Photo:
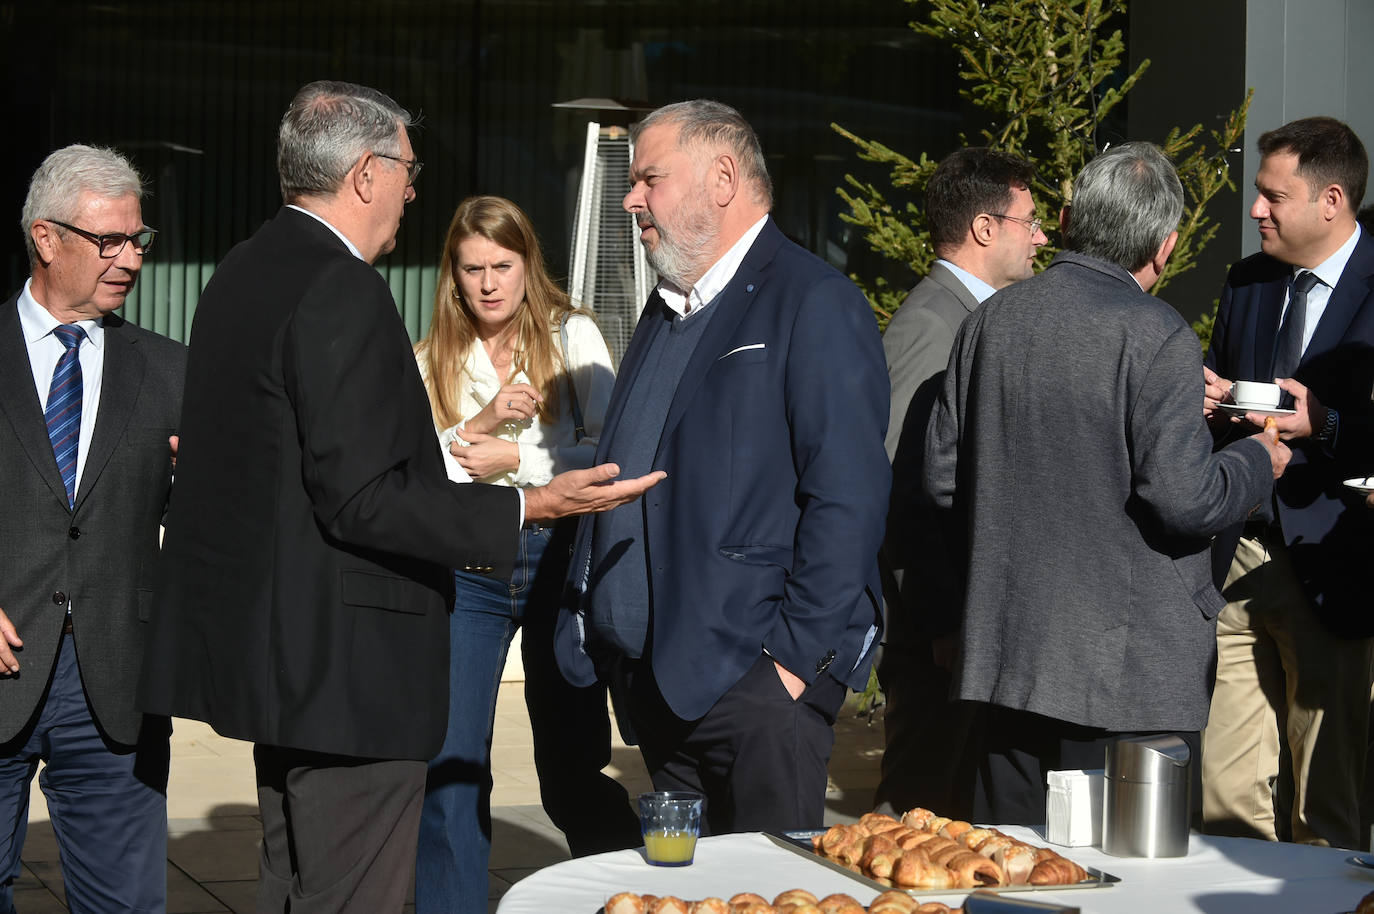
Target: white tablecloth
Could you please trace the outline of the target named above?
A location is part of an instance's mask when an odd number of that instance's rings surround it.
[[[1120,877],[1122,881],[1111,887],[1016,894],[1016,898],[1072,904],[1091,914],[1131,912],[1202,912],[1206,914],[1332,914],[1352,910],[1361,897],[1374,890],[1374,872],[1347,864],[1353,851],[1193,835],[1188,857],[1151,860],[1111,857],[1094,848],[1056,848],[1077,862]],[[675,896],[689,900],[712,896],[727,898],[739,892],[753,892],[770,899],[785,889],[804,888],[820,896],[843,891],[866,905],[878,894],[875,890],[773,844],[767,837],[756,833],[710,837],[699,841],[694,865],[678,868],[650,867],[638,851],[621,851],[563,862],[546,868],[516,883],[499,903],[498,914],[546,914],[551,911],[594,914],[611,895],[624,891]],[[1008,834],[1039,845],[1047,843],[1031,829],[1006,827]],[[930,895],[951,905],[962,903],[961,895]]]

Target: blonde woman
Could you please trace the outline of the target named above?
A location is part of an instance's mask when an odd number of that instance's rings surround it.
[[[610,355],[592,317],[576,308],[548,275],[531,221],[517,205],[501,197],[479,196],[462,201],[454,216],[443,247],[431,327],[415,349],[443,445],[458,443],[456,461],[474,481],[522,487],[542,485],[561,470],[590,467],[614,379]],[[416,876],[416,912],[486,912],[490,837],[490,751],[496,694],[508,647],[517,626],[525,625],[522,650],[537,769],[544,806],[576,855],[638,844],[638,826],[623,788],[600,771],[609,761],[610,734],[604,688],[575,689],[562,679],[551,652],[553,622],[568,564],[571,528],[528,525],[523,530],[515,574],[507,582],[456,570],[456,600],[450,624],[451,652],[449,726],[443,749],[430,765],[420,831]]]

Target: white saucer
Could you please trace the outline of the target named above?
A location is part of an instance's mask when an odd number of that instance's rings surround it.
[[[1218,403],[1215,409],[1226,414],[1243,417],[1248,413],[1254,413],[1259,415],[1276,417],[1294,415],[1297,410],[1291,409],[1275,408],[1234,403]]]
[[[1374,477],[1356,477],[1343,481],[1346,487],[1362,494],[1368,494],[1374,491]],[[1374,869],[1374,858],[1365,857],[1361,859],[1370,861],[1364,864]]]

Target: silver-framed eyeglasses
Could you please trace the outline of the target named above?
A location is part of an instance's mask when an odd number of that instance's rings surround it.
[[[374,151],[372,152],[375,156],[387,159],[401,163],[407,168],[408,175],[407,185],[413,185],[423,167],[423,163],[417,159],[407,159],[397,156]]]
[[[99,255],[103,259],[112,259],[118,256],[129,242],[133,242],[136,253],[142,256],[150,250],[157,232],[147,227],[134,234],[112,233],[97,234],[57,220],[45,220],[70,231],[91,242],[97,246]]]
[[[1013,216],[1005,214],[988,213],[994,218],[1011,220],[1026,226],[1032,235],[1036,234],[1042,230],[1043,224],[1042,220],[1038,218],[1028,219]]]

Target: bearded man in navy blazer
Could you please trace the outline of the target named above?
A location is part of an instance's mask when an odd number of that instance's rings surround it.
[[[1255,180],[1257,195],[1250,212],[1260,231],[1262,252],[1233,265],[1224,288],[1204,372],[1207,412],[1222,442],[1265,420],[1258,412],[1230,419],[1217,409],[1235,380],[1278,381],[1293,397],[1294,414],[1277,418],[1279,433],[1293,448],[1292,463],[1275,487],[1272,519],[1256,519],[1218,538],[1213,551],[1228,603],[1218,618],[1218,673],[1203,747],[1204,823],[1208,832],[1363,848],[1359,808],[1374,657],[1374,626],[1364,574],[1374,536],[1374,521],[1341,480],[1369,473],[1369,406],[1374,374],[1374,241],[1357,226],[1356,215],[1367,184],[1368,160],[1364,145],[1348,126],[1327,116],[1297,120],[1259,137],[1261,164]]]
[[[770,216],[771,186],[757,137],[738,112],[717,102],[697,100],[660,108],[639,124],[625,209],[637,220],[650,262],[661,276],[624,358],[599,447],[598,460],[615,459],[626,474],[664,469],[668,476],[644,502],[582,522],[572,582],[581,599],[560,621],[559,661],[569,679],[587,685],[599,675],[612,681],[622,726],[631,725],[656,788],[696,790],[706,795],[706,832],[813,827],[821,824],[833,722],[848,687],[864,687],[881,625],[876,557],[884,526],[890,476],[884,445],[889,395],[880,337],[867,301],[844,276],[785,238]]]

